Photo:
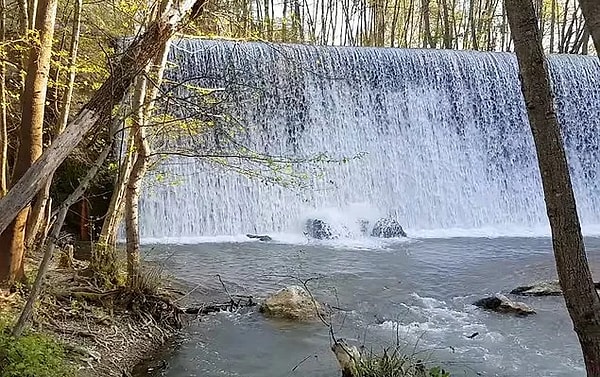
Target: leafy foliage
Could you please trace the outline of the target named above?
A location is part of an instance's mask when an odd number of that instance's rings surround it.
[[[59,343],[47,336],[39,333],[29,332],[18,338],[15,338],[10,335],[10,328],[6,320],[0,323],[0,377],[67,377],[74,376],[74,370],[67,362],[65,356],[65,350]]]

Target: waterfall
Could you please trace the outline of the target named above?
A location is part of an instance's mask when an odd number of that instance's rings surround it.
[[[223,167],[223,159],[192,159],[175,156],[164,159],[146,182],[146,190],[140,205],[142,235],[146,239],[172,239],[257,232],[299,233],[305,218],[316,216],[348,224],[359,218],[396,217],[410,234],[442,234],[446,231],[487,229],[499,233],[548,227],[534,147],[521,94],[515,56],[507,53],[305,46],[180,39],[173,44],[166,87],[181,98],[200,91],[189,85],[223,90],[221,97],[228,114],[225,118],[249,150],[303,160],[324,152],[331,161],[284,168],[275,173],[262,165],[256,165],[258,178],[250,171],[240,174],[236,159],[228,159],[234,167]],[[600,225],[600,68],[597,57],[551,56],[550,62],[559,118],[562,126],[580,216],[585,232]],[[209,150],[219,143],[217,127],[196,140],[198,150]],[[286,187],[273,182],[287,177],[292,169],[301,179]],[[189,116],[183,104],[173,112]],[[187,141],[176,140],[163,143],[174,145]]]

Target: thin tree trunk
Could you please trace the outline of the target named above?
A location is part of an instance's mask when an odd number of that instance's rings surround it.
[[[56,241],[59,237],[67,213],[70,207],[77,202],[87,189],[106,160],[112,148],[112,143],[108,143],[84,178],[80,182],[78,186],[67,198],[58,209],[57,218],[52,227],[48,244],[46,247],[42,261],[40,264],[34,283],[25,305],[21,312],[19,319],[12,332],[13,336],[17,337],[21,335],[27,323],[30,319],[33,311],[33,306],[40,294],[42,289],[43,280],[48,270],[49,265],[56,246]]]
[[[76,63],[77,59],[81,25],[82,0],[75,0],[74,16],[73,20],[72,37],[69,49],[69,58],[68,65],[69,73],[65,90],[62,97],[62,105],[59,116],[58,122],[53,133],[54,136],[59,135],[67,126],[76,75]],[[37,196],[33,206],[28,220],[26,232],[26,248],[31,248],[37,237],[41,224],[43,223],[46,204],[50,196],[50,191],[53,175],[49,176],[43,189]]]
[[[530,0],[505,0],[522,79],[522,88],[536,149],[552,237],[557,270],[566,305],[580,341],[588,376],[600,376],[600,299],[594,285],[588,264],[566,157],[561,134],[555,110],[548,67],[533,6]]]
[[[144,106],[144,102],[146,97],[147,81],[145,75],[140,75],[135,90],[133,104],[133,119],[131,131],[134,143],[134,162],[128,182],[125,197],[125,217],[126,239],[127,265],[127,276],[129,285],[138,280],[140,267],[140,240],[138,218],[138,205],[141,183],[147,167],[147,163],[149,152],[149,148],[146,137],[146,130]]]
[[[45,103],[52,50],[54,27],[58,0],[42,0],[37,11],[36,28],[39,32],[39,46],[32,47],[29,53],[29,59],[22,105],[22,112],[20,128],[20,140],[15,167],[12,178],[13,182],[19,180],[39,157],[42,153],[42,140]],[[0,284],[11,284],[24,278],[23,256],[24,256],[25,231],[29,209],[26,203],[15,215],[10,224],[0,235]],[[10,194],[11,190],[4,199]]]
[[[581,9],[585,19],[585,24],[591,35],[593,40],[596,52],[600,57],[600,1],[596,0],[579,0],[581,7]]]
[[[0,198],[4,196],[8,190],[8,145],[7,122],[6,72],[7,73],[5,60],[1,60],[0,63]],[[0,5],[0,45],[4,45],[6,38],[6,0],[1,0]]]
[[[171,44],[169,39],[164,45],[149,70],[154,81],[152,89],[147,88],[148,83],[145,77],[140,77],[134,98],[134,119],[132,131],[135,147],[135,159],[127,185],[125,201],[126,244],[128,281],[131,286],[139,276],[140,272],[140,244],[139,221],[139,199],[142,181],[146,173],[149,161],[150,149],[147,139],[147,129],[154,107],[154,103],[157,97],[159,88],[163,78],[167,62],[168,54]]]
[[[189,13],[195,15],[202,11],[205,0],[186,0],[170,10],[162,17],[151,25],[146,32],[131,44],[124,53],[119,63],[114,65],[112,74],[96,92],[92,98],[69,124],[63,133],[57,137],[55,141],[0,201],[0,211],[3,215],[0,219],[0,231],[4,231],[10,223],[16,218],[18,213],[27,206],[43,186],[47,177],[52,174],[83,138],[85,134],[108,123],[113,106],[121,100],[137,75],[150,61],[156,54],[164,43],[177,31],[182,17]]]
[[[19,28],[22,36],[26,36],[27,32],[30,28],[29,21],[29,7],[27,1],[28,0],[19,0],[18,4],[19,8]]]

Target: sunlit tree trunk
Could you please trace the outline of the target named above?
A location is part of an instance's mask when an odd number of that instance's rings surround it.
[[[140,270],[140,248],[139,215],[139,199],[142,182],[148,167],[150,151],[147,133],[154,107],[154,103],[158,94],[158,88],[162,81],[167,62],[168,53],[170,48],[170,41],[167,41],[148,70],[150,76],[153,80],[153,86],[149,89],[147,80],[141,77],[136,88],[134,99],[134,116],[132,130],[135,150],[133,167],[128,181],[125,200],[125,214],[128,281],[131,285],[139,276]]]
[[[19,180],[38,158],[42,153],[42,140],[45,102],[52,49],[54,26],[58,0],[41,0],[37,11],[36,28],[39,33],[39,46],[33,46],[29,53],[29,59],[22,103],[22,112],[20,128],[20,143],[12,179],[14,181]],[[11,284],[24,278],[23,262],[26,225],[29,209],[26,205],[18,213],[7,228],[2,230],[0,237],[0,284]]]
[[[0,63],[0,198],[5,195],[8,190],[8,154],[7,113],[6,76],[7,73],[5,60],[1,58]],[[6,0],[1,0],[0,5],[0,45],[4,45],[6,41]]]
[[[552,233],[552,239],[557,270],[566,305],[581,345],[588,377],[600,377],[600,299],[593,282],[586,255],[562,137],[556,114],[548,67],[534,10],[531,0],[505,0],[521,76],[522,88],[537,154],[548,216]]]
[[[80,35],[81,23],[82,0],[76,0],[75,3],[71,43],[69,49],[69,58],[68,67],[69,71],[66,86],[62,98],[62,103],[57,125],[52,133],[55,136],[61,133],[67,125],[75,81],[76,75],[76,65]],[[26,247],[31,248],[36,239],[41,226],[45,219],[44,214],[46,213],[45,209],[50,195],[50,191],[53,175],[51,175],[46,181],[44,188],[37,196],[28,219],[26,235]]]

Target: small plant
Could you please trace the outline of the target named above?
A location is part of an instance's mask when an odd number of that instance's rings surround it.
[[[65,352],[62,346],[56,341],[45,335],[31,332],[17,338],[10,335],[10,327],[7,320],[0,318],[0,377],[69,377],[74,376],[74,369],[66,362]]]
[[[372,352],[368,354],[358,356],[348,352],[353,361],[353,365],[345,371],[344,376],[355,377],[450,377],[449,373],[440,367],[428,368],[423,361],[412,356],[404,354],[399,347],[385,348],[382,354],[376,354]]]

